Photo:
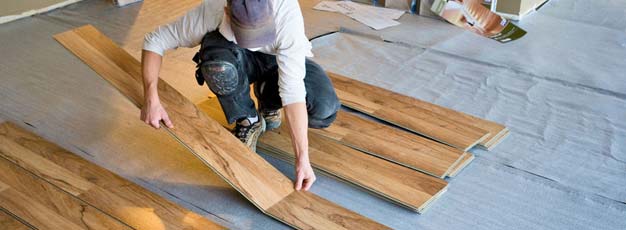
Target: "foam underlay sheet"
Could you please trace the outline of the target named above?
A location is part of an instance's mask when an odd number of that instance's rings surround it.
[[[626,76],[626,23],[623,8],[625,1],[552,0],[538,12],[526,18],[519,24],[530,33],[520,40],[503,45],[437,20],[411,15],[401,17],[402,25],[376,32],[342,15],[310,10],[318,1],[304,0],[299,3],[303,7],[307,36],[312,37],[345,27],[347,32],[337,33],[314,40],[315,60],[328,70],[441,105],[504,124],[511,129],[511,135],[491,152],[473,149],[476,159],[449,183],[449,190],[424,214],[418,215],[359,189],[321,174],[312,191],[322,197],[396,229],[626,229]],[[99,0],[86,0],[52,12],[0,25],[0,119],[14,122],[86,158],[223,225],[236,229],[284,229],[288,227],[262,214],[164,132],[151,129],[138,120],[139,111],[88,67],[53,40],[52,35],[89,22],[135,55],[140,50],[143,34],[174,18],[196,4],[197,0],[166,1],[154,0],[119,8]],[[192,49],[180,49],[166,54],[166,65],[179,67],[180,75],[167,81],[194,102],[202,101],[209,89],[196,86],[193,78]],[[267,156],[269,161],[289,177],[293,177],[293,166]]]

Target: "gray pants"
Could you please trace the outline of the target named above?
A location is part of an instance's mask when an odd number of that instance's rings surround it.
[[[232,123],[239,119],[259,115],[250,96],[250,84],[254,82],[255,94],[258,100],[260,109],[275,110],[282,108],[282,103],[278,91],[278,67],[275,56],[259,52],[254,52],[240,47],[233,43],[228,41],[217,31],[207,33],[203,39],[200,55],[202,63],[199,67],[202,76],[212,92],[216,94],[229,123]],[[311,128],[326,128],[335,120],[340,104],[330,80],[323,69],[316,63],[307,59],[305,63],[306,67],[306,74],[304,80],[306,91],[306,106],[309,119],[308,123]]]

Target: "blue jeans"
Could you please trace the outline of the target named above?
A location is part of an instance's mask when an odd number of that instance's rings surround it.
[[[250,84],[254,82],[255,94],[258,100],[260,109],[267,110],[278,110],[283,106],[278,91],[278,67],[275,56],[259,52],[255,52],[242,48],[227,40],[217,31],[213,31],[206,34],[202,42],[202,46],[198,56],[194,58],[196,62],[200,62],[198,78],[199,83],[206,82],[212,92],[216,94],[229,123],[232,123],[241,118],[258,116],[254,103],[250,96]],[[306,91],[306,106],[308,114],[308,125],[312,128],[326,128],[335,120],[337,112],[341,105],[337,97],[331,82],[323,69],[313,61],[305,59],[306,73],[304,80]]]

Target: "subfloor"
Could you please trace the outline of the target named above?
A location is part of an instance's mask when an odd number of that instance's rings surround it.
[[[395,91],[504,124],[511,129],[512,134],[492,151],[472,150],[477,159],[450,182],[448,191],[424,214],[419,215],[333,178],[321,175],[312,190],[316,194],[396,229],[626,229],[626,60],[626,1],[552,0],[541,10],[520,23],[529,33],[519,41],[503,44],[482,38],[441,21],[407,14],[401,18],[402,25],[381,31],[374,31],[342,15],[311,10],[317,0],[300,0],[309,38],[344,28],[339,32],[313,40],[316,61],[329,70]],[[105,81],[52,39],[52,35],[85,24],[92,24],[135,55],[139,55],[143,34],[175,18],[197,4],[198,0],[165,1],[157,0],[117,8],[102,0],[87,0],[52,12],[0,25],[0,120],[12,121],[78,154],[214,221],[235,229],[284,229],[288,227],[262,214],[163,131],[155,131],[138,120],[139,111]],[[179,49],[167,54],[164,65],[179,73],[177,79],[164,79],[194,102],[202,102],[209,93],[208,88],[197,86],[193,77],[194,65],[190,62],[195,49]],[[287,163],[265,156],[269,161],[289,177],[293,177],[293,167]]]

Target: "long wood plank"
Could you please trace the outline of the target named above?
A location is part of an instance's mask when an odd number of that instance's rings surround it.
[[[310,159],[313,166],[329,174],[340,178],[417,212],[423,212],[429,203],[445,191],[447,187],[447,182],[373,156],[368,155],[313,132],[309,132],[309,149]],[[285,122],[278,130],[264,133],[259,140],[258,147],[263,150],[289,162],[293,162],[295,156],[292,150],[292,146]],[[216,97],[202,102],[199,106],[204,112],[223,125],[228,125]]]
[[[444,180],[430,176],[373,156],[368,155],[324,137],[314,133],[309,133],[309,151],[311,163],[317,168],[338,177],[350,182],[420,213],[424,211],[425,205],[442,193],[446,190],[447,184]],[[284,124],[280,129],[267,132],[259,139],[259,148],[273,150],[279,154],[287,156],[292,163],[295,157],[287,128]]]
[[[6,184],[29,199],[53,211],[64,219],[84,229],[133,229],[125,224],[85,202],[40,178],[4,158],[0,157],[0,181]]]
[[[386,125],[372,121],[344,111],[339,111],[336,120],[329,128],[323,129],[312,129],[312,131],[325,136],[339,141],[344,144],[360,150],[367,153],[380,157],[409,168],[441,178],[447,176],[451,169],[455,167],[464,152],[460,150]]]
[[[72,174],[74,178],[81,178],[94,184],[89,189],[78,196],[84,201],[138,229],[223,229],[223,227],[195,213],[181,207],[133,183],[118,176],[107,170],[89,162],[68,151],[29,132],[11,123],[0,124],[0,142],[21,146],[21,151],[30,153],[20,154],[44,163],[40,165],[55,165]],[[27,164],[19,158],[14,158],[10,160],[45,179],[50,183],[58,186],[60,181],[66,180],[54,178],[45,174],[46,170],[37,165],[31,165]],[[71,185],[62,187],[66,192],[70,192]]]
[[[327,228],[317,220],[332,216],[354,216],[359,218],[345,219],[349,222],[365,224],[368,228],[382,229],[387,227],[331,203],[325,203],[330,206],[324,210],[310,210],[306,216],[300,216],[296,218],[304,222],[289,222],[290,219],[281,212],[275,212],[270,208],[277,204],[293,206],[294,209],[303,209],[299,203],[290,202],[285,204],[283,199],[295,192],[292,182],[258,155],[251,151],[225,129],[201,112],[190,102],[164,81],[159,81],[158,89],[162,104],[168,111],[171,119],[177,127],[170,129],[164,128],[174,138],[187,148],[209,167],[223,178],[252,203],[267,214],[294,227],[299,228],[310,226],[317,228]],[[139,62],[94,28],[90,26],[84,26],[76,29],[55,35],[55,39],[77,56],[115,87],[133,103],[139,108],[143,103],[140,67]],[[300,196],[305,196],[314,199],[323,199],[307,192],[301,192]],[[346,222],[338,223],[339,219],[328,219],[344,227],[351,225]],[[322,213],[330,209],[335,213]]]
[[[75,230],[80,230],[85,229],[73,223],[49,208],[33,200],[19,192],[9,187],[0,193],[0,207],[17,216],[26,221],[38,229],[52,229]]]
[[[28,230],[33,229],[32,227],[28,226],[24,223],[23,224],[23,220],[18,220],[18,219],[7,212],[4,209],[0,208],[0,230]]]
[[[499,138],[507,129],[502,125],[443,107],[436,105],[361,82],[333,73],[328,73],[334,85],[341,100],[344,105],[416,132],[465,151],[477,144],[487,148],[495,144],[493,140]]]

